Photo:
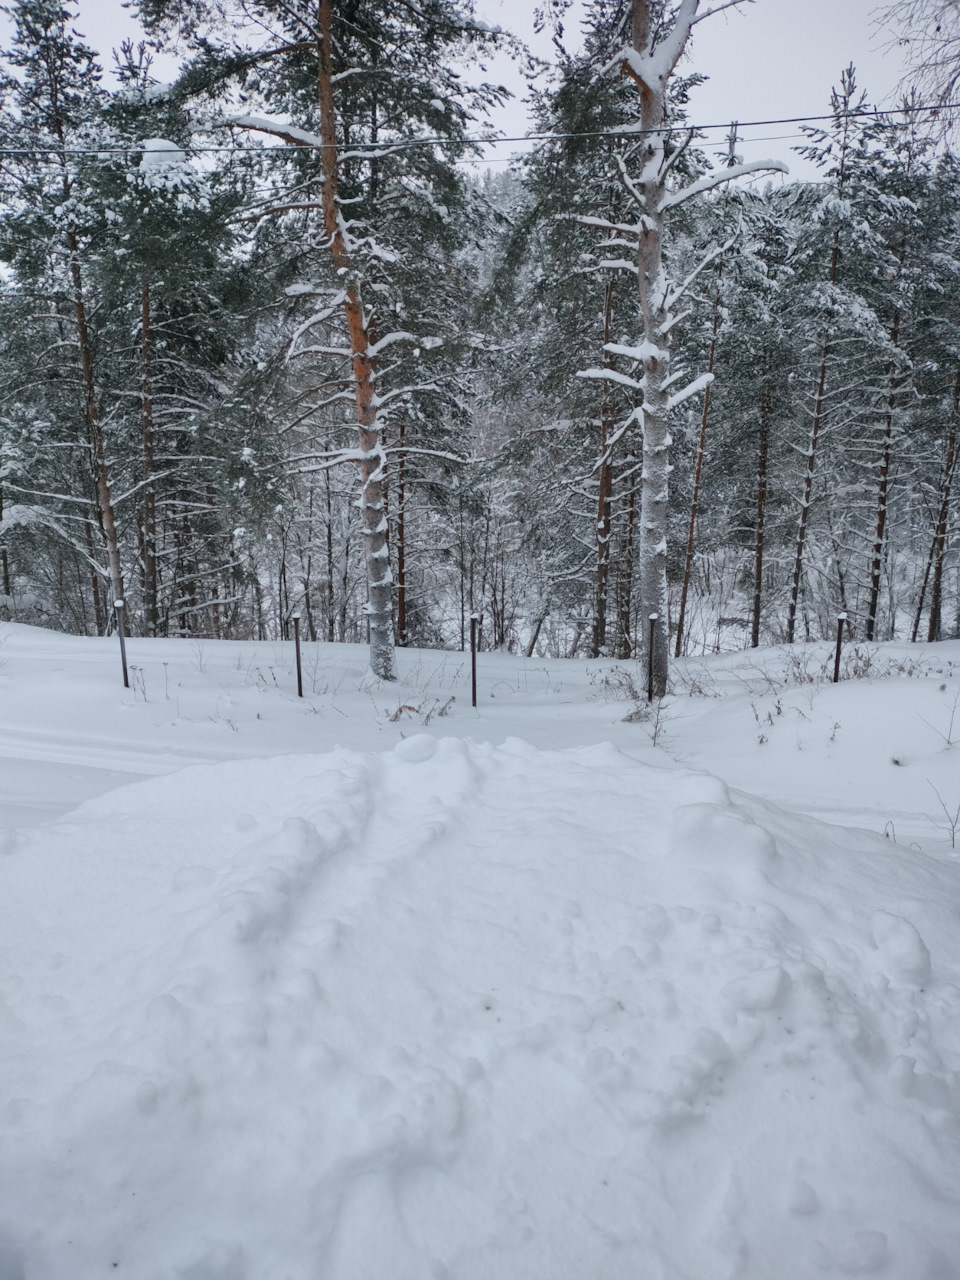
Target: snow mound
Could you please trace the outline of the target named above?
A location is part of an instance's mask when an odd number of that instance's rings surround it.
[[[688,769],[642,765],[610,746],[554,752],[419,736],[382,755],[349,751],[196,767],[112,792],[53,824],[9,837],[0,859],[0,1024],[5,1062],[0,1100],[0,1277],[5,1280],[85,1280],[115,1274],[145,1280],[651,1280],[865,1275],[920,1280],[960,1275],[960,981],[960,871],[867,834],[796,818]]]

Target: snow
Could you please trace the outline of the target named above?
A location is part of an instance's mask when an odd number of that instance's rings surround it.
[[[247,115],[240,115],[223,120],[223,124],[267,133],[280,137],[294,144],[316,148],[322,148],[325,144],[320,136],[277,119]]]
[[[127,640],[132,689],[122,689],[116,639],[80,639],[8,624],[0,632],[0,1028],[0,1275],[5,1280],[83,1280],[116,1272],[147,1280],[348,1280],[664,1278],[952,1277],[960,1251],[956,1179],[960,1109],[960,869],[932,792],[956,796],[960,643],[848,647],[837,686],[827,646],[703,656],[677,664],[676,691],[648,714],[638,665],[480,654],[478,709],[470,708],[468,655],[401,649],[394,687],[371,679],[362,647],[303,643],[305,699],[297,699],[292,644]]]
[[[705,373],[694,380],[681,390],[670,397],[667,402],[667,410],[673,409],[703,391],[713,383],[714,377],[713,373]]]
[[[162,138],[149,138],[142,142],[142,154],[139,168],[144,170],[171,165],[181,166],[186,164],[187,158],[185,151],[175,143]]]
[[[789,167],[781,161],[766,159],[728,166],[710,173],[684,188],[670,194],[663,199],[656,212],[660,213],[684,203],[695,196],[740,177],[759,172],[777,172],[789,174]]]

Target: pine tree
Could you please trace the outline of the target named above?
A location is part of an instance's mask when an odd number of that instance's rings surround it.
[[[215,45],[201,34],[206,15],[202,5],[176,5],[165,0],[145,0],[140,9],[151,31],[177,22],[192,34],[200,53],[184,80],[184,90],[194,84],[208,94],[238,85],[254,104],[268,102],[271,116],[230,112],[223,121],[237,130],[267,135],[302,151],[281,186],[286,211],[317,211],[328,260],[326,279],[314,293],[316,307],[306,327],[326,331],[334,315],[340,315],[347,341],[322,342],[319,354],[347,364],[358,430],[358,448],[350,452],[361,473],[360,506],[367,568],[371,668],[382,679],[394,678],[392,603],[385,482],[387,460],[383,438],[388,406],[411,395],[411,384],[387,386],[382,379],[398,342],[425,351],[436,334],[393,326],[403,306],[398,294],[414,223],[430,209],[442,220],[445,194],[460,185],[453,164],[464,152],[465,129],[472,110],[497,97],[497,90],[467,87],[450,64],[451,56],[489,43],[493,36],[458,2],[431,0],[415,9],[367,0],[320,0],[319,4],[262,0],[236,13],[240,33],[246,20],[257,37],[264,27],[282,33],[273,47]],[[428,133],[438,139],[436,146],[409,145]],[[277,113],[293,117],[287,125]]]
[[[7,210],[0,249],[11,270],[16,307],[26,319],[24,303],[28,296],[42,300],[45,310],[28,316],[39,356],[41,388],[34,373],[30,400],[59,394],[65,368],[71,369],[68,399],[75,394],[81,407],[84,441],[75,440],[76,475],[66,488],[68,505],[88,500],[75,489],[92,483],[96,527],[105,550],[111,599],[104,605],[96,576],[93,587],[94,610],[101,630],[114,615],[113,601],[123,602],[124,578],[107,439],[103,419],[94,328],[90,312],[87,275],[90,247],[102,228],[102,212],[95,195],[91,160],[82,153],[99,142],[103,96],[96,56],[72,30],[73,13],[57,0],[18,0],[12,10],[15,27],[3,77],[2,139],[15,150],[4,169],[2,197]],[[52,508],[34,508],[35,520],[64,537],[72,518],[54,498]],[[83,530],[86,557],[95,576],[101,572],[89,521]],[[17,399],[18,372],[14,370],[7,395]]]

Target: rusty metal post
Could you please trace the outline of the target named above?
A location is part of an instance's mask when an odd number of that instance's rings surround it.
[[[649,614],[649,619],[647,688],[648,703],[653,701],[654,653],[656,630],[656,623],[658,619],[657,612]]]
[[[472,707],[476,708],[477,704],[477,646],[478,616],[474,613],[470,619],[471,672]]]
[[[292,618],[294,626],[294,633],[297,677],[298,697],[303,698],[302,668],[301,659],[300,630],[300,621],[301,615],[298,613],[293,613]]]
[[[838,615],[838,622],[834,668],[833,683],[839,682],[840,664],[844,625],[847,619],[847,614],[843,612]]]
[[[125,644],[124,604],[123,600],[116,600],[114,603],[116,614],[121,656],[124,687],[129,688],[129,682]]]

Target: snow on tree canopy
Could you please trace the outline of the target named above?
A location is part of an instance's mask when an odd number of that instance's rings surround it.
[[[143,151],[139,167],[141,171],[145,170],[171,166],[181,166],[187,164],[187,157],[185,152],[178,144],[162,138],[145,139],[142,145]]]

